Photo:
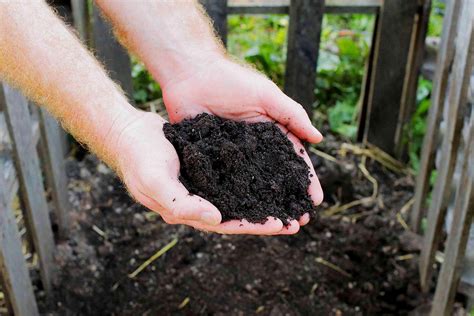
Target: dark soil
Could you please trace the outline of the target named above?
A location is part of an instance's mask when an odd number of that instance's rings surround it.
[[[131,200],[113,173],[89,155],[81,163],[73,160],[68,163],[70,198],[75,210],[72,214],[75,223],[68,241],[59,245],[57,257],[59,276],[55,283],[56,290],[50,304],[42,303],[42,313],[56,315],[344,315],[403,315],[426,308],[431,296],[421,294],[418,283],[417,265],[420,241],[417,236],[405,230],[395,216],[412,196],[413,180],[410,176],[394,174],[375,162],[367,161],[367,169],[380,185],[377,201],[358,206],[332,217],[323,217],[303,227],[297,235],[264,237],[252,236],[229,236],[199,232],[189,227],[168,225],[157,215],[146,210]],[[339,144],[327,136],[322,150],[336,157],[340,163],[333,163],[315,156],[311,157],[326,191],[327,200],[322,206],[323,211],[335,203],[346,203],[372,194],[372,185],[357,169],[359,157],[337,155]],[[164,255],[151,264],[133,280],[127,275],[174,238],[179,242]]]
[[[315,208],[308,193],[310,171],[306,163],[294,150],[293,145],[277,126],[272,122],[250,124],[228,120],[206,114],[202,114],[193,119],[189,119],[173,125],[167,123],[164,127],[165,135],[174,146],[181,161],[180,180],[191,193],[199,195],[212,203],[221,211],[224,221],[235,219],[246,219],[250,222],[264,223],[269,216],[279,218],[287,225],[289,219],[298,219],[305,213],[313,213]]]

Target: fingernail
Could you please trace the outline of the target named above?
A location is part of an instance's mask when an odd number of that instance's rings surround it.
[[[319,133],[319,129],[318,131],[314,126],[313,128],[315,133],[317,137],[321,139],[322,140],[323,138],[323,136],[320,131]]]
[[[201,216],[201,221],[209,225],[213,225],[214,226],[219,224],[220,223],[220,219],[217,217],[215,213],[211,212],[204,212]]]

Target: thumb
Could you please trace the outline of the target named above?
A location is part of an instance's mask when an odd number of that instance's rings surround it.
[[[166,182],[154,187],[155,194],[151,197],[155,199],[159,196],[159,204],[165,208],[178,222],[182,220],[189,220],[198,221],[208,225],[216,225],[220,224],[222,217],[218,209],[211,203],[200,196],[191,194],[178,179],[174,178],[166,180]]]
[[[289,129],[295,135],[302,140],[314,143],[319,143],[323,138],[322,134],[312,125],[311,121],[303,107],[283,93],[277,87],[268,92],[264,97],[264,105],[268,115]]]

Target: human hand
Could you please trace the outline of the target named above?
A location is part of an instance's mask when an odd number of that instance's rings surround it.
[[[185,70],[175,74],[162,85],[164,100],[171,122],[177,122],[183,119],[193,117],[203,112],[234,120],[242,120],[250,122],[269,121],[276,121],[285,132],[289,131],[288,136],[294,145],[296,152],[304,158],[314,176],[310,178],[311,182],[308,190],[315,204],[319,205],[323,199],[323,193],[318,179],[308,156],[301,143],[300,139],[316,144],[322,140],[322,136],[313,126],[303,107],[284,94],[276,85],[261,74],[254,70],[223,57],[215,57],[211,60],[203,61],[188,67],[179,68]],[[306,213],[302,218],[290,222],[290,226],[282,228],[277,234],[293,234],[297,232],[300,226],[304,225],[309,221],[309,217]],[[234,228],[238,230],[238,226]]]
[[[226,234],[241,234],[272,235],[281,232],[283,228],[282,220],[269,220],[264,225],[251,223],[244,221],[232,221],[221,223],[221,214],[213,204],[203,198],[196,195],[191,195],[178,179],[180,166],[178,157],[173,146],[164,136],[163,127],[165,120],[156,114],[137,111],[133,118],[128,120],[126,127],[121,126],[115,134],[120,136],[112,138],[117,140],[114,150],[116,158],[116,168],[132,196],[139,202],[162,216],[165,222],[172,224],[184,224],[202,230]]]

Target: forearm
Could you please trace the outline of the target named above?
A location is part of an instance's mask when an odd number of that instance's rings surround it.
[[[138,112],[130,106],[120,89],[112,82],[99,64],[62,22],[43,1],[29,1],[18,3],[11,3],[0,2],[0,78],[20,88],[28,97],[47,108],[79,141],[85,144],[109,164],[114,167],[114,135],[112,131],[119,130]]]
[[[150,0],[137,2],[122,0],[113,1],[103,0],[95,0],[113,25],[116,34],[123,44],[143,61],[154,77],[163,87],[171,80],[179,80],[184,72],[189,73],[189,67],[206,67],[207,63],[224,56],[224,49],[221,43],[216,39],[212,26],[199,3],[195,0],[168,1],[158,0]]]

